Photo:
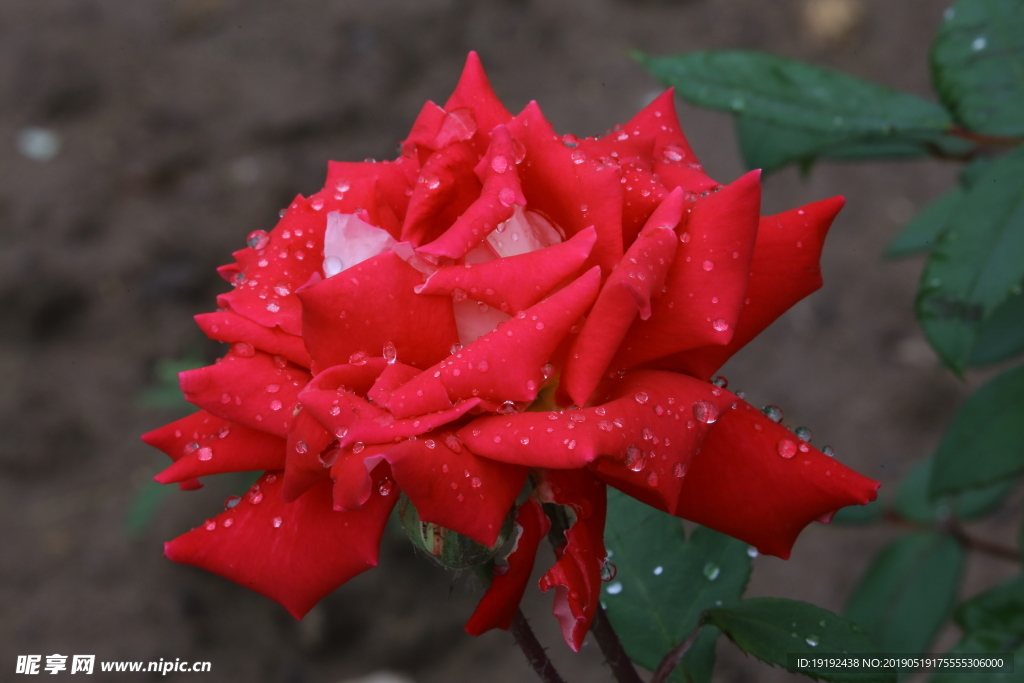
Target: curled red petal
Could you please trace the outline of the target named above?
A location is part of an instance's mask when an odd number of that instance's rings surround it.
[[[578,279],[541,302],[517,315],[439,364],[427,370],[394,392],[388,407],[397,418],[449,409],[455,400],[477,397],[498,402],[535,400],[543,379],[543,366],[573,325],[591,305],[598,291],[600,276],[598,268],[593,268]]]
[[[675,254],[677,241],[674,229],[682,218],[683,206],[683,193],[678,189],[671,192],[651,216],[643,230],[627,251],[617,268],[609,275],[569,354],[562,378],[562,385],[577,406],[584,406],[599,383],[638,314],[644,319],[651,316],[651,300],[660,293]]]
[[[288,502],[296,500],[311,487],[327,478],[328,474],[323,457],[324,452],[335,438],[304,408],[295,414],[292,426],[289,432],[285,449],[286,461],[282,491],[283,499]]]
[[[325,202],[319,201],[320,211],[313,207],[318,205],[300,196],[294,200],[276,226],[271,232],[253,242],[254,246],[234,253],[237,262],[238,278],[235,289],[218,297],[218,304],[266,328],[278,327],[291,335],[301,335],[301,306],[294,294],[295,290],[307,282],[312,275],[320,270],[326,221]]]
[[[253,590],[281,604],[296,618],[300,618],[323,597],[348,580],[377,564],[380,540],[385,524],[397,497],[375,494],[362,510],[346,512],[332,511],[330,482],[320,483],[294,503],[285,503],[280,499],[280,473],[268,473],[257,482],[258,489],[246,496],[233,508],[218,515],[201,526],[165,544],[165,555],[171,560],[203,568]]]
[[[418,246],[434,239],[453,224],[459,216],[467,210],[480,195],[481,185],[473,170],[478,158],[469,142],[459,142],[447,146],[431,155],[423,165],[412,193],[401,232],[401,241],[408,241]]]
[[[365,392],[368,398],[378,405],[387,405],[388,401],[395,390],[419,374],[420,370],[415,367],[396,362],[385,365],[385,366],[371,388]]]
[[[252,356],[240,356],[233,349],[217,364],[179,373],[179,381],[186,400],[216,416],[262,432],[281,437],[287,436],[299,392],[311,378],[309,371],[260,351],[252,351]]]
[[[606,274],[623,254],[622,231],[622,186],[619,169],[588,156],[584,150],[566,145],[554,132],[550,123],[546,121],[536,103],[532,102],[508,125],[512,135],[526,146],[526,156],[518,170],[528,209],[539,211],[551,220],[570,237],[592,225],[597,231],[596,243],[587,261],[587,266],[600,265]]]
[[[472,50],[468,56],[462,73],[455,90],[445,104],[444,109],[449,112],[465,107],[471,111],[476,122],[478,131],[487,134],[496,126],[509,123],[512,116],[496,96],[476,52]],[[483,136],[483,146],[486,146],[486,138]]]
[[[442,267],[429,276],[424,284],[418,287],[417,292],[425,294],[452,294],[457,289],[466,293],[467,298],[482,302],[504,312],[512,314],[530,307],[545,298],[558,285],[579,271],[589,255],[596,239],[596,231],[591,227],[581,231],[565,242],[529,252],[481,263]]]
[[[784,427],[771,421],[753,406],[741,401],[737,409],[729,411],[716,423],[694,459],[684,480],[676,514],[750,543],[763,553],[788,558],[793,544],[804,526],[822,516],[846,506],[866,504],[876,498],[878,483],[852,470],[798,439]]]
[[[539,587],[545,593],[553,587],[556,591],[553,613],[560,623],[564,640],[575,653],[579,651],[598,606],[601,581],[601,569],[607,554],[603,541],[606,513],[606,489],[603,483],[586,470],[544,470],[539,488],[543,501],[570,506],[575,514],[575,520],[565,533],[566,542],[555,550],[556,564],[539,580]]]
[[[667,277],[665,292],[652,302],[652,314],[649,319],[636,321],[626,337],[612,367],[628,368],[656,358],[687,349],[712,344],[724,345],[731,339],[744,299],[759,218],[760,196],[759,171],[753,171],[717,192],[699,200],[694,206],[687,222],[679,227],[681,244]]]
[[[474,452],[492,459],[535,467],[558,469],[580,468],[589,464],[603,479],[647,503],[664,510],[675,509],[681,479],[714,420],[736,400],[734,396],[708,383],[676,373],[652,371],[637,371],[603,385],[596,397],[595,406],[578,410],[523,413],[482,417],[463,427],[458,434]]]
[[[408,440],[382,448],[384,459],[389,462],[395,481],[416,507],[421,520],[445,527],[488,546],[494,544],[505,520],[528,476],[528,468],[494,461],[476,456],[467,448],[455,442],[456,450],[449,446],[454,436],[434,434],[424,438]]]
[[[679,370],[698,377],[709,377],[733,355],[766,328],[794,304],[819,288],[822,283],[819,262],[825,237],[834,219],[845,203],[844,197],[833,197],[778,214],[761,218],[750,269],[751,273],[744,305],[740,312],[735,333],[728,344],[702,347],[681,352],[657,362],[658,366]]]
[[[285,444],[283,439],[216,417],[205,411],[200,411],[141,436],[146,443],[159,449],[171,457],[174,463],[153,478],[161,484],[184,483],[197,477],[228,472],[280,469],[284,466]]]
[[[285,332],[279,328],[269,328],[231,311],[224,310],[196,315],[195,320],[204,333],[211,339],[227,343],[247,343],[262,351],[272,354],[279,355],[296,364],[306,368],[310,367],[311,360],[301,337]]]
[[[321,368],[348,363],[352,355],[381,356],[386,345],[393,344],[399,361],[418,367],[428,367],[447,355],[458,338],[450,297],[415,294],[414,287],[423,283],[422,275],[391,251],[379,255],[300,291],[298,295],[303,307],[303,336],[314,362]]]
[[[550,522],[536,499],[530,498],[518,508],[516,515],[516,520],[519,536],[512,551],[507,558],[508,566],[503,574],[494,574],[489,587],[465,626],[466,633],[476,636],[495,628],[508,630],[518,610],[533,568],[539,544],[550,530]]]
[[[526,201],[521,189],[515,162],[514,142],[506,126],[498,125],[491,133],[491,142],[486,154],[476,167],[476,172],[483,184],[481,194],[453,224],[432,242],[421,247],[418,252],[434,257],[461,258],[483,242],[487,235],[512,216],[514,204],[525,205]]]
[[[409,201],[408,192],[416,182],[419,166],[415,158],[401,157],[393,161],[353,162],[329,162],[324,194],[335,200],[346,199],[353,203],[342,206],[332,206],[327,210],[338,210],[344,213],[353,213],[357,207],[367,210],[372,216],[390,212],[394,214],[397,225],[393,228],[386,219],[373,224],[386,229],[398,240],[400,232],[398,227],[404,219]],[[376,195],[372,197],[359,196],[359,184],[368,182],[376,189]]]

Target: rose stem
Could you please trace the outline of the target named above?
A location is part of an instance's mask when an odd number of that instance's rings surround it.
[[[702,619],[684,641],[667,653],[660,663],[650,683],[665,683],[681,662],[698,637],[703,623]]]
[[[555,669],[544,648],[536,637],[520,608],[516,614],[512,622],[510,629],[516,643],[522,651],[539,678],[546,683],[566,683]]]
[[[599,603],[591,627],[591,632],[594,636],[615,678],[618,683],[643,683],[625,651],[603,608]]]

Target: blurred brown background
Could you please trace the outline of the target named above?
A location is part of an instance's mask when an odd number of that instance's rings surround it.
[[[376,674],[378,681],[531,681],[533,675],[505,632],[472,639],[460,630],[477,597],[473,581],[455,580],[412,555],[402,537],[387,536],[380,567],[347,584],[299,624],[273,603],[209,574],[162,559],[162,543],[213,514],[238,483],[211,481],[202,492],[172,494],[143,533],[125,532],[126,514],[147,478],[164,466],[163,456],[140,443],[138,435],[179,415],[141,407],[140,393],[155,383],[156,360],[198,353],[211,361],[218,353],[190,321],[227,287],[213,272],[253,229],[269,229],[292,196],[320,188],[328,159],[391,158],[424,100],[445,101],[471,48],[479,51],[497,92],[513,112],[535,98],[559,132],[593,135],[625,121],[660,88],[627,54],[633,48],[659,54],[739,46],[804,59],[920,94],[928,94],[927,47],[945,4],[936,0],[482,0],[299,1],[243,0],[11,0],[0,5],[0,518],[3,522],[0,589],[0,679],[12,680],[16,654],[96,654],[99,660],[212,660],[213,674],[172,674],[167,680],[337,683]],[[725,369],[733,390],[744,389],[750,402],[780,404],[790,424],[805,424],[845,462],[886,483],[896,482],[912,460],[928,453],[967,389],[938,365],[913,322],[911,306],[921,261],[884,263],[880,251],[902,222],[953,182],[956,169],[936,161],[822,166],[804,181],[791,169],[766,179],[765,214],[838,193],[849,199],[825,248],[825,288],[798,306]],[[758,558],[749,594],[791,596],[839,610],[871,556],[895,532],[815,526],[798,541],[792,561]],[[727,183],[743,172],[728,116],[681,106],[684,128],[711,175]],[[531,588],[524,608],[566,676],[575,682],[611,680],[592,642],[576,657],[559,640],[549,599]],[[791,680],[720,643],[716,681]],[[971,585],[1004,569],[970,565]]]

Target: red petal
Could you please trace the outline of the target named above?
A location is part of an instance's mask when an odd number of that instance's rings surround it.
[[[682,217],[683,193],[678,189],[672,192],[653,214],[636,241],[630,247],[617,267],[608,277],[572,348],[562,378],[562,385],[577,406],[584,406],[606,371],[637,315],[646,318],[651,316],[651,299],[660,293],[675,254],[677,241],[674,229]]]
[[[555,550],[557,562],[541,579],[539,585],[543,592],[556,588],[553,614],[559,619],[564,640],[574,652],[579,652],[598,605],[601,582],[600,572],[607,555],[603,541],[606,513],[606,490],[603,483],[585,470],[544,470],[540,488],[543,501],[572,506],[577,519],[565,533],[566,543]]]
[[[445,104],[444,109],[449,112],[463,107],[471,110],[476,121],[478,130],[484,134],[488,133],[496,126],[507,123],[513,118],[496,96],[484,71],[478,55],[475,51],[470,51],[464,69],[454,92]]]
[[[470,206],[480,196],[481,184],[474,172],[478,157],[468,142],[458,142],[450,145],[430,156],[422,168],[411,197],[401,233],[401,241],[408,241],[418,246],[432,240],[450,227]]]
[[[325,203],[320,203],[321,210],[315,210],[309,200],[300,196],[295,199],[277,225],[268,235],[267,242],[258,249],[248,248],[235,252],[241,279],[231,292],[218,296],[218,304],[223,308],[229,308],[240,315],[268,328],[278,327],[292,335],[301,335],[301,307],[293,292],[307,282],[312,274],[320,271],[326,218]]]
[[[323,597],[348,580],[377,564],[380,538],[397,496],[374,495],[363,510],[341,513],[332,510],[330,482],[320,484],[294,503],[283,503],[280,498],[280,475],[271,472],[257,482],[259,497],[251,493],[231,509],[165,545],[165,556],[174,561],[189,564],[211,571],[280,603],[296,618],[300,618]]]
[[[262,351],[282,356],[296,364],[308,368],[311,361],[300,336],[292,335],[278,328],[268,328],[230,311],[219,311],[196,315],[195,319],[198,325],[209,338],[226,343],[245,342]]]
[[[425,294],[452,294],[456,289],[463,290],[468,298],[485,303],[497,309],[512,314],[530,307],[544,298],[559,284],[579,271],[592,249],[596,238],[596,231],[592,227],[581,231],[565,242],[523,254],[497,259],[483,263],[440,267],[416,291]]]
[[[284,462],[285,444],[283,439],[216,417],[205,411],[200,411],[141,436],[146,443],[163,451],[176,462],[153,478],[161,484],[185,482],[196,477],[222,473],[283,468]]]
[[[537,502],[532,497],[518,508],[516,522],[520,534],[508,558],[507,572],[493,576],[489,587],[465,627],[467,633],[476,637],[496,627],[508,631],[518,609],[534,566],[538,546],[550,529],[550,522]]]
[[[329,162],[324,194],[334,198],[338,193],[346,197],[358,190],[357,181],[364,180],[374,181],[377,193],[377,213],[383,212],[385,207],[394,214],[398,223],[404,220],[409,199],[406,191],[413,187],[418,173],[418,165],[413,158],[401,157],[394,161],[368,162]],[[356,207],[366,209],[373,215],[372,204],[368,204],[365,197],[352,197],[360,203],[340,208],[331,208],[346,213],[353,213]],[[400,230],[393,230],[382,221],[378,226],[387,229],[397,240]]]
[[[567,147],[555,133],[535,102],[531,102],[508,126],[513,136],[523,142],[526,148],[526,157],[518,169],[528,209],[540,211],[570,236],[592,226],[596,228],[597,240],[586,266],[600,265],[607,273],[623,254],[622,233],[622,192],[621,175],[618,170],[593,159],[580,149]]]
[[[659,366],[676,369],[698,377],[709,377],[733,355],[796,303],[822,285],[819,262],[824,239],[836,215],[845,203],[844,197],[833,197],[775,215],[761,218],[752,263],[745,304],[741,311],[732,340],[727,345],[702,347],[680,353],[658,362]]]
[[[623,126],[623,130],[629,134],[652,135],[656,137],[653,172],[658,175],[663,185],[669,189],[681,186],[686,192],[698,193],[710,190],[718,186],[716,182],[704,174],[702,166],[692,150],[681,129],[674,104],[674,90],[669,88]]]
[[[347,363],[353,354],[361,352],[369,356],[380,356],[385,345],[394,344],[400,362],[418,367],[427,367],[448,355],[451,346],[458,341],[450,297],[416,294],[413,288],[423,282],[422,275],[391,251],[372,258],[299,292],[303,308],[303,337],[312,357],[320,368]]]
[[[752,171],[721,190],[697,202],[684,226],[680,226],[682,243],[667,277],[665,293],[653,301],[651,319],[636,321],[626,337],[612,367],[628,368],[656,358],[690,348],[712,344],[726,344],[731,339],[744,298],[757,229],[760,200],[759,171]]]
[[[286,461],[282,494],[284,500],[288,503],[299,498],[310,488],[328,477],[328,472],[321,457],[325,450],[334,441],[334,437],[306,410],[301,410],[295,415],[293,424],[289,432],[286,447]]]
[[[571,327],[590,306],[596,296],[600,278],[598,270],[594,268],[560,291],[502,324],[438,365],[430,368],[396,391],[387,406],[396,417],[404,417],[448,409],[455,400],[477,397],[497,402],[534,400],[543,381],[542,368]]]
[[[879,483],[861,475],[799,440],[788,430],[770,420],[754,407],[742,401],[737,410],[730,410],[715,424],[684,479],[676,514],[750,543],[762,553],[788,558],[793,544],[802,529],[817,518],[846,506],[865,504],[876,498]],[[789,458],[783,457],[782,452],[792,454]]]
[[[186,400],[216,416],[262,432],[282,437],[287,435],[299,392],[312,377],[306,370],[258,350],[250,357],[239,356],[232,350],[218,364],[179,373],[179,381]]]
[[[506,126],[498,125],[491,133],[491,142],[486,154],[476,168],[476,173],[483,183],[481,194],[465,212],[455,221],[453,225],[432,242],[422,247],[417,251],[436,257],[443,256],[455,259],[463,257],[482,242],[490,232],[512,216],[514,203],[522,206],[526,204],[519,182],[515,157],[514,142]]]
[[[710,425],[693,412],[711,419],[728,409],[736,397],[708,383],[674,373],[650,371],[637,371],[626,375],[623,379],[609,382],[599,390],[595,407],[563,412],[530,412],[479,418],[460,430],[459,435],[475,453],[496,460],[529,466],[562,469],[580,468],[588,464],[605,480],[648,504],[667,510],[675,509],[680,486],[679,473],[685,473],[693,454],[703,441]]]
[[[421,519],[455,531],[487,546],[494,544],[506,518],[526,480],[528,468],[505,464],[479,457],[455,442],[458,452],[446,445],[455,438],[438,435],[434,438],[410,440],[388,446],[383,450],[397,484],[415,506]]]

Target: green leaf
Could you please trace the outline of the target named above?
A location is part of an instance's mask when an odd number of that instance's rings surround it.
[[[757,52],[724,50],[701,52],[659,58],[638,54],[637,59],[659,80],[676,88],[681,96],[697,105],[736,112],[787,127],[833,135],[839,133],[853,137],[888,136],[898,133],[930,133],[946,131],[952,123],[947,111],[933,102],[824,68]]]
[[[716,657],[716,646],[720,630],[712,626],[704,626],[693,644],[682,660],[681,666],[674,672],[670,680],[686,681],[690,683],[711,683]]]
[[[929,484],[934,463],[933,458],[926,458],[915,465],[904,478],[896,495],[895,504],[896,510],[903,518],[923,524],[929,524],[947,519],[951,514],[960,519],[972,519],[984,516],[996,508],[1015,486],[1016,482],[1012,479],[1000,481],[975,489],[968,489],[956,494],[933,501],[929,496]]]
[[[942,232],[949,226],[951,213],[962,200],[966,193],[960,188],[955,188],[928,205],[911,220],[890,243],[885,252],[885,256],[892,258],[905,256],[931,249]]]
[[[706,622],[720,628],[740,649],[768,663],[788,668],[788,654],[813,656],[818,653],[875,654],[876,648],[864,630],[855,623],[819,607],[807,603],[776,598],[755,598],[742,601],[733,606],[717,608],[707,611]],[[895,673],[890,671],[846,671],[810,668],[789,670],[829,681],[896,681]]]
[[[617,572],[614,579],[604,585],[601,598],[629,656],[644,667],[654,671],[666,653],[683,641],[697,625],[704,610],[719,604],[729,604],[739,599],[751,574],[751,562],[745,543],[703,527],[698,527],[687,542],[680,520],[647,506],[620,492],[609,489],[609,508],[605,533],[606,545]],[[697,680],[698,671],[711,670],[706,658],[714,656],[713,636],[701,634],[698,640],[703,649],[688,653],[682,667]]]
[[[930,481],[930,494],[932,498],[974,487],[986,485],[1024,471],[1024,365],[1002,373],[984,385],[961,406],[951,422],[938,447]]]
[[[1024,5],[1018,0],[960,0],[946,11],[945,18],[932,45],[931,58],[934,86],[940,97],[959,123],[973,132],[997,136],[1024,136],[1024,41]]]
[[[842,508],[832,517],[832,524],[859,525],[865,525],[880,521],[883,511],[881,499],[877,499],[865,505],[853,505]]]
[[[917,298],[917,317],[932,345],[946,364],[955,371],[962,372],[985,323],[1008,298],[1019,291],[1024,277],[1024,180],[1024,146],[996,160],[985,170],[952,211],[948,225],[933,249],[923,274]]]
[[[976,340],[971,350],[970,365],[982,365],[994,363],[1004,360],[1024,351],[1024,283],[1021,283],[981,326]]]
[[[988,168],[995,161],[996,157],[988,156],[978,156],[970,161],[967,165],[963,167],[959,174],[958,179],[961,186],[966,189],[971,188]]]
[[[957,622],[965,632],[984,631],[998,632],[1024,638],[1024,576],[1019,576],[967,601],[958,607],[955,616]]]
[[[930,532],[907,535],[886,546],[876,557],[853,594],[844,611],[845,616],[864,627],[883,651],[908,654],[925,652],[948,615],[957,593],[965,555],[959,543],[946,535]]]
[[[874,136],[861,137],[849,132],[821,132],[787,126],[765,120],[752,115],[736,115],[737,134],[745,165],[751,169],[760,168],[767,174],[795,161],[807,166],[819,158],[846,161],[886,158],[908,158],[926,156],[937,150],[948,156],[963,156],[973,149],[974,145],[959,138],[938,133],[923,134],[891,133],[882,137]]]

